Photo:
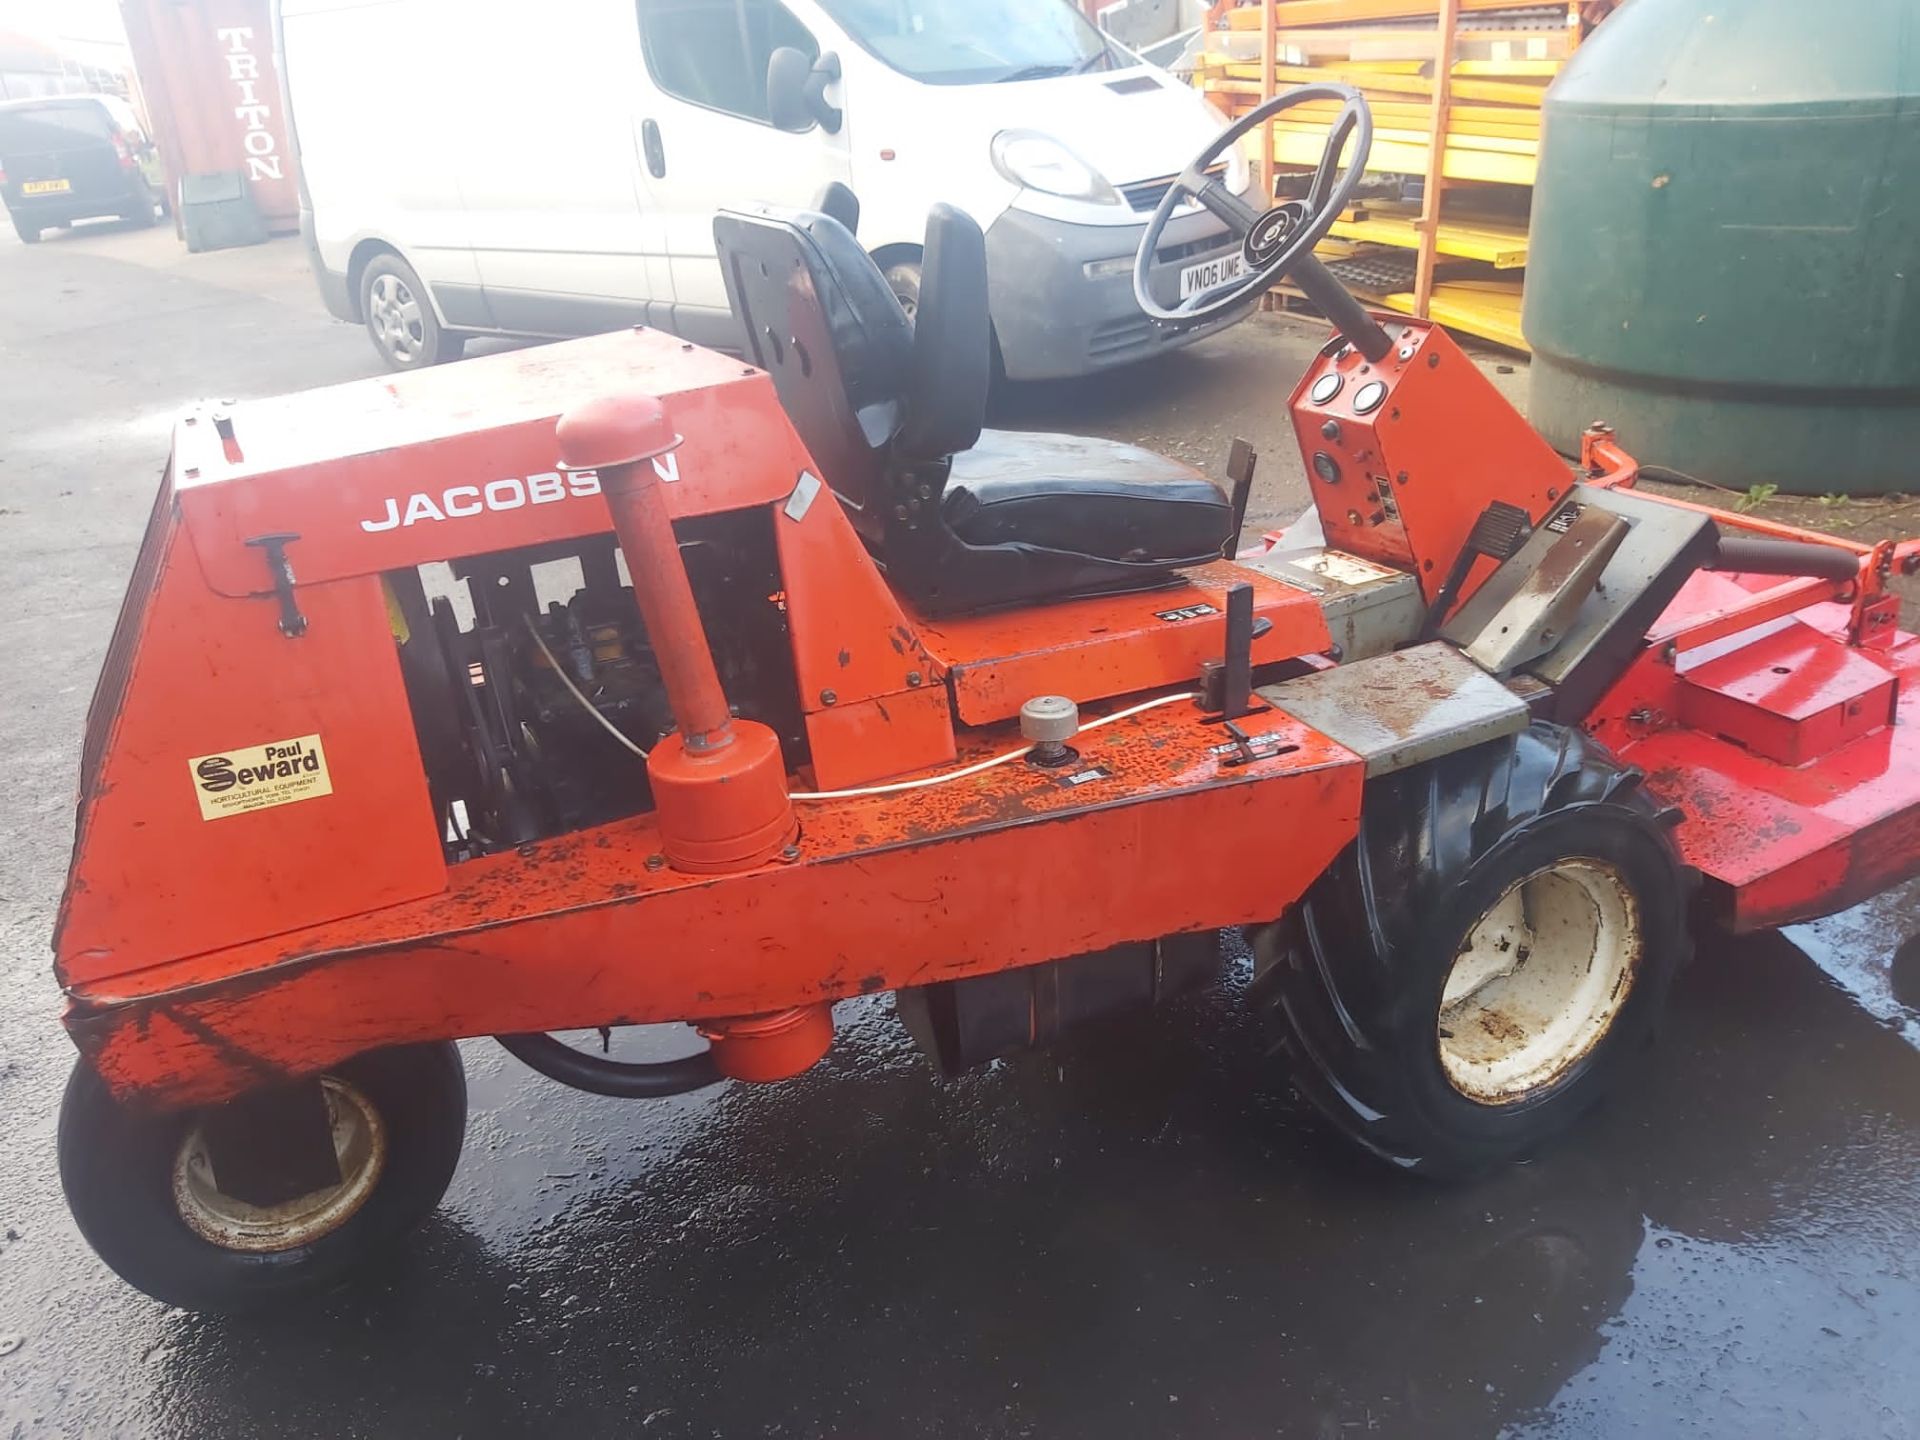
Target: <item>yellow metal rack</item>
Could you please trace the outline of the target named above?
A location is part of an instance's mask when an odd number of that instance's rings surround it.
[[[1527,6],[1504,0],[1217,0],[1193,80],[1228,115],[1244,114],[1290,85],[1330,81],[1356,87],[1367,97],[1376,123],[1368,171],[1419,178],[1419,205],[1367,205],[1336,221],[1323,258],[1364,257],[1380,246],[1413,253],[1412,286],[1368,292],[1375,302],[1517,349],[1525,349],[1518,322],[1526,253],[1525,196],[1536,175],[1542,95],[1587,30],[1612,8],[1615,0],[1552,0]],[[1267,195],[1282,177],[1307,171],[1318,162],[1335,103],[1304,105],[1268,127],[1258,157]]]

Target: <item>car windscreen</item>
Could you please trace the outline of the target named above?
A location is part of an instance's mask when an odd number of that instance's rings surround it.
[[[0,156],[65,151],[94,147],[110,141],[114,132],[107,114],[96,102],[81,102],[0,111]]]
[[[1095,27],[1064,0],[818,0],[822,7],[859,45],[882,62],[913,79],[932,84],[974,84],[1035,79],[1115,67],[1124,62]]]

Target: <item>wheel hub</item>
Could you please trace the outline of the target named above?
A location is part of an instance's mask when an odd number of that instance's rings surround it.
[[[382,341],[398,359],[412,359],[424,343],[424,331],[419,304],[407,286],[392,275],[380,275],[373,283],[370,293],[372,315]]]
[[[326,1076],[320,1080],[341,1181],[278,1204],[260,1207],[227,1194],[220,1189],[203,1127],[194,1124],[182,1141],[173,1169],[173,1195],[179,1216],[197,1235],[222,1248],[253,1253],[272,1253],[307,1245],[336,1229],[358,1211],[376,1187],[388,1159],[386,1129],[376,1109],[360,1090],[338,1077]]]
[[[1637,900],[1614,866],[1582,857],[1544,868],[1515,882],[1468,930],[1445,983],[1436,1027],[1440,1057],[1448,1082],[1463,1095],[1482,1104],[1512,1104],[1557,1084],[1608,1033],[1630,993],[1640,966],[1643,939]]]

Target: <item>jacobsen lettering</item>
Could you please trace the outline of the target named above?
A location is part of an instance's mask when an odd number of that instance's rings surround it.
[[[502,512],[574,498],[592,497],[601,493],[598,475],[590,471],[544,472],[523,478],[509,477],[485,483],[455,485],[438,492],[416,492],[408,496],[386,498],[381,516],[360,520],[360,528],[367,533],[379,533],[426,523],[467,518],[490,511]],[[651,463],[661,482],[679,481],[678,458],[672,453],[654,458]]]

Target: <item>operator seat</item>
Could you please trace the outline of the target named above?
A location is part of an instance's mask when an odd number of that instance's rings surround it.
[[[1232,507],[1203,473],[1136,446],[1091,438],[982,429],[992,365],[984,236],[970,216],[942,204],[929,215],[916,321],[909,321],[877,266],[844,223],[819,211],[724,211],[714,221],[717,245],[734,314],[744,327],[747,355],[771,374],[785,410],[890,583],[924,612],[938,614],[1151,587],[1170,582],[1176,569],[1219,559],[1233,529]]]

